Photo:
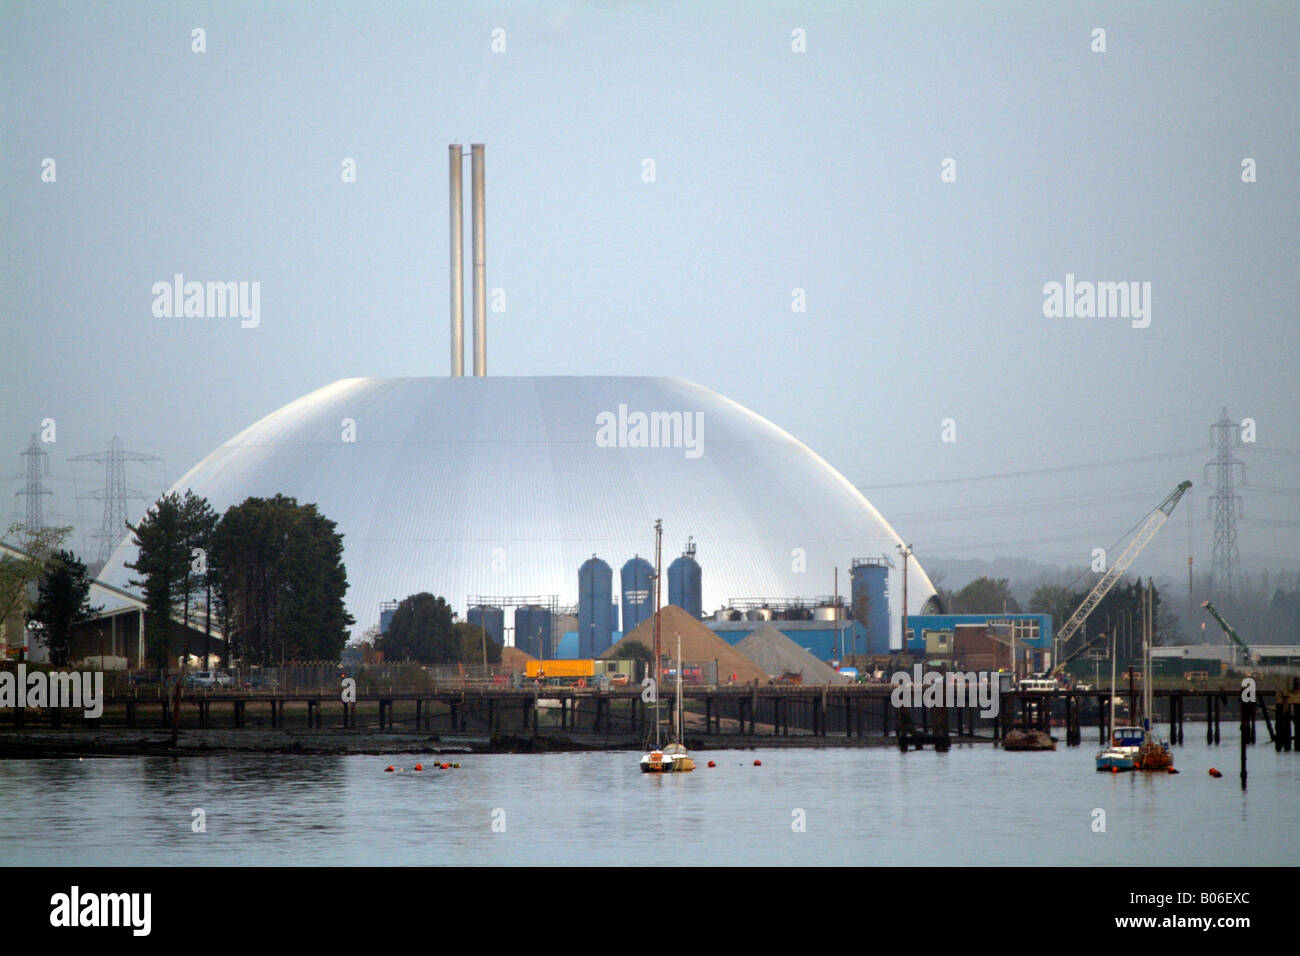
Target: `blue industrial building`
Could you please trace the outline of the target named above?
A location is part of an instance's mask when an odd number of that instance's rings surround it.
[[[611,646],[613,631],[617,628],[616,615],[617,606],[614,602],[613,593],[612,570],[609,564],[594,555],[579,568],[579,658],[595,658]]]
[[[693,541],[689,541],[684,553],[670,564],[668,571],[669,592],[668,603],[684,609],[697,619],[703,618],[702,589],[702,570],[695,558],[696,549]],[[626,632],[632,630],[624,624]]]
[[[514,643],[517,648],[535,657],[542,658],[553,653],[552,630],[552,614],[550,608],[535,604],[516,607],[514,614]]]
[[[467,615],[468,623],[482,628],[492,640],[500,646],[504,646],[504,612],[502,608],[489,605],[478,605],[469,607]]]
[[[907,652],[921,654],[926,652],[925,632],[953,632],[958,625],[988,626],[992,630],[998,625],[1005,625],[1014,635],[1017,646],[1034,648],[1041,651],[1051,649],[1054,635],[1052,616],[1048,614],[1026,613],[981,613],[977,614],[936,614],[910,615],[907,620],[908,635],[906,645]]]
[[[731,621],[707,620],[702,623],[733,647],[759,627],[767,623],[823,661],[838,660],[853,654],[888,654],[888,631],[883,632],[883,646],[873,646],[870,641],[867,628],[860,623],[846,617],[841,623],[838,634],[833,621],[813,620],[747,620]]]
[[[649,561],[639,556],[635,556],[623,565],[620,573],[622,600],[622,630],[627,631],[632,630],[643,621],[649,619],[652,613],[653,585],[654,568]]]
[[[854,559],[851,566],[851,598],[850,613],[853,619],[866,627],[867,643],[872,649],[863,653],[886,654],[889,650],[890,619],[889,588],[889,558],[876,558]]]

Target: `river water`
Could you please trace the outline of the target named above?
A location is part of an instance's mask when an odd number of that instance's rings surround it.
[[[412,772],[418,757],[236,755],[3,761],[0,765],[0,862],[7,865],[486,864],[918,864],[1293,865],[1300,861],[1300,753],[1276,753],[1268,742],[1249,748],[1249,790],[1241,792],[1236,727],[1228,727],[1218,748],[1196,740],[1197,725],[1186,726],[1191,744],[1174,748],[1179,775],[1101,774],[1092,769],[1096,743],[1044,753],[1008,753],[989,745],[956,747],[947,754],[880,749],[699,751],[696,773],[662,776],[641,775],[633,752],[460,756],[461,769]],[[202,809],[206,832],[193,832],[196,809]],[[1224,771],[1221,780],[1207,775],[1211,765]],[[384,773],[391,762],[406,772]]]

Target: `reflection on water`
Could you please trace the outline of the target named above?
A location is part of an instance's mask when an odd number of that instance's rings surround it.
[[[1180,775],[1098,774],[1092,769],[1095,744],[1045,753],[1006,753],[989,746],[954,748],[950,753],[849,750],[700,751],[693,775],[641,775],[635,753],[464,756],[461,770],[411,772],[417,757],[271,755],[20,761],[0,763],[0,863],[11,864],[112,865],[619,863],[840,864],[1294,864],[1300,856],[1295,820],[1300,753],[1278,754],[1267,743],[1250,748],[1248,793],[1239,790],[1236,738],[1226,734],[1218,748],[1196,743],[1174,749]],[[192,833],[193,809],[205,810],[206,833]],[[1106,810],[1106,833],[1092,832],[1095,807]],[[796,832],[797,810],[802,810],[807,829]],[[384,773],[389,762],[407,768],[405,773]],[[1207,776],[1210,765],[1224,771],[1222,780]]]

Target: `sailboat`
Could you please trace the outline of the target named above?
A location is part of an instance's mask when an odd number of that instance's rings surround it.
[[[641,757],[640,768],[642,773],[662,773],[673,772],[676,759],[675,755],[662,746],[660,717],[659,712],[659,686],[662,676],[662,665],[660,652],[659,621],[661,548],[662,526],[661,520],[656,520],[655,526],[656,534],[655,566],[654,581],[654,617],[652,663],[652,677],[655,696],[655,746]]]
[[[1096,755],[1096,770],[1114,772],[1135,770],[1136,755],[1143,738],[1142,728],[1135,726],[1115,727],[1116,646],[1112,635],[1111,657],[1112,667],[1110,701],[1110,739],[1108,745]]]
[[[1153,607],[1150,584],[1145,597],[1144,607],[1145,621],[1143,651],[1144,669],[1143,692],[1143,738],[1135,758],[1134,769],[1142,771],[1158,771],[1169,772],[1173,770],[1173,758],[1168,741],[1160,740],[1155,737],[1151,716],[1153,712],[1152,697],[1152,680],[1151,639],[1154,628],[1152,619]]]
[[[675,730],[672,741],[664,749],[664,755],[672,758],[672,772],[687,772],[695,770],[695,763],[684,744],[683,707],[682,691],[683,673],[680,635],[678,635],[677,676],[675,719]]]

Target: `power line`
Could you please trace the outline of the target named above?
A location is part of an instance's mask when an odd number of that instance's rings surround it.
[[[921,487],[969,482],[1056,474],[1174,459],[1202,453],[1204,448],[1196,448],[1179,451],[1160,453],[1154,455],[1037,469],[947,478],[872,485],[856,485],[859,491],[873,491],[889,489]]]

